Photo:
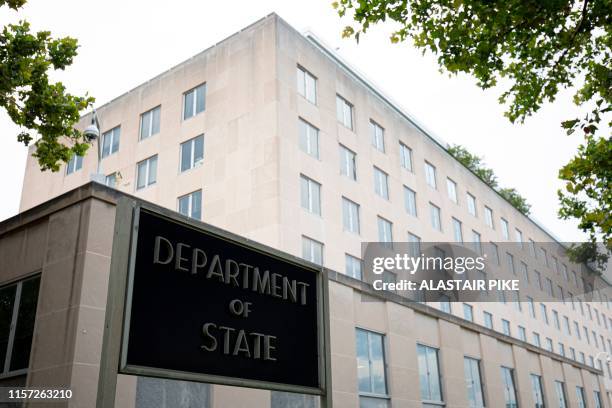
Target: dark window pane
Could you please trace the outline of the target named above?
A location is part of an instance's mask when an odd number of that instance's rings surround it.
[[[194,115],[193,106],[194,108],[194,91],[189,91],[191,92],[186,93],[184,97],[184,119],[188,119]]]
[[[206,84],[199,86],[196,90],[196,111],[195,113],[197,114],[205,110],[205,109]]]
[[[13,347],[10,366],[10,371],[28,368],[31,347],[32,343],[34,326],[39,289],[40,279],[41,278],[37,277],[32,279],[27,280],[22,283],[22,289]]]
[[[187,170],[191,168],[191,150],[192,148],[191,141],[187,141],[187,142],[181,144],[181,171],[183,171]]]
[[[7,352],[8,341],[9,337],[16,290],[16,285],[11,285],[0,289],[0,374],[3,370]]]
[[[203,160],[204,154],[204,136],[202,135],[195,138],[194,143],[194,165]]]
[[[191,217],[195,219],[200,220],[201,218],[201,206],[202,192],[198,191],[193,193],[192,198],[192,212]]]

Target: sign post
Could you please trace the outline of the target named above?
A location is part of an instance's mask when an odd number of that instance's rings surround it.
[[[187,220],[178,214],[150,205],[131,201],[118,204],[107,310],[107,317],[98,394],[98,407],[113,406],[118,373],[320,395],[323,407],[329,408],[329,323],[326,298],[327,286],[322,269],[299,259],[199,222]]]

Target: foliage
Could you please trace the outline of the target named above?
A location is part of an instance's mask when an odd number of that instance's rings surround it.
[[[95,100],[91,97],[70,95],[61,82],[50,82],[48,75],[50,70],[63,70],[72,63],[78,48],[77,41],[69,37],[54,39],[48,31],[31,32],[29,23],[21,21],[17,24],[10,24],[4,27],[0,33],[0,106],[4,108],[13,122],[23,129],[16,138],[27,146],[37,134],[41,137],[35,142],[36,148],[34,155],[37,159],[42,170],[58,171],[62,161],[67,162],[74,154],[83,155],[89,146],[82,134],[73,127],[80,117],[79,112],[89,107]],[[16,10],[25,4],[26,0],[0,0],[0,7],[5,6]]]
[[[530,212],[530,206],[524,198],[513,188],[499,188],[497,178],[492,169],[486,167],[481,157],[474,155],[461,145],[452,145],[447,148],[448,152],[464,165],[467,167],[492,188],[496,190],[503,197],[518,210],[527,216]]]
[[[589,243],[603,241],[608,251],[612,250],[610,240],[612,229],[610,218],[610,173],[612,169],[610,129],[612,122],[609,118],[612,102],[612,0],[514,0],[498,1],[476,0],[337,0],[332,4],[341,17],[349,15],[353,22],[343,30],[343,36],[357,39],[374,25],[385,22],[392,24],[391,42],[395,43],[409,39],[417,48],[434,53],[442,70],[451,74],[466,73],[474,77],[481,88],[486,89],[500,84],[505,87],[498,101],[506,106],[506,115],[511,122],[521,122],[540,109],[543,103],[554,101],[560,89],[577,87],[573,101],[591,111],[582,118],[567,120],[561,124],[569,135],[580,129],[585,141],[574,158],[560,170],[559,175],[567,184],[559,194],[561,208],[559,214],[562,219],[574,218],[579,220],[580,228],[589,234]],[[499,190],[520,206],[514,191]],[[584,246],[580,254],[593,253],[592,248]]]

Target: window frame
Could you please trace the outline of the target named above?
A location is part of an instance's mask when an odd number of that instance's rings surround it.
[[[199,84],[184,92],[183,91],[182,112],[182,121],[188,120],[206,111],[207,82],[203,82]],[[186,109],[187,95],[193,92],[194,93],[193,104],[193,113],[190,117],[185,117]],[[198,93],[196,92],[202,87],[204,94],[204,106],[201,111],[197,112],[197,97]]]
[[[179,174],[187,172],[203,165],[206,151],[205,144],[206,139],[204,133],[203,133],[191,138],[184,141],[179,144]],[[182,168],[183,156],[183,146],[189,143],[190,145],[190,156],[189,167],[183,170]],[[196,140],[202,137],[202,157],[200,161],[195,162],[195,146]]]
[[[202,204],[203,198],[203,194],[202,189],[198,189],[186,194],[177,197],[177,211],[183,215],[193,219],[201,221],[202,219],[203,208]],[[200,216],[201,217],[197,218],[193,216],[193,197],[195,193],[200,193]],[[186,198],[188,199],[188,213],[184,214],[180,212],[180,204],[181,200]]]
[[[297,93],[303,97],[307,101],[312,104],[316,106],[318,98],[317,91],[317,86],[318,78],[315,76],[308,70],[301,65],[297,63],[296,77]],[[313,90],[314,97],[312,101],[308,95],[308,79],[311,78],[314,85]],[[300,92],[300,82],[304,83],[303,84],[304,93]],[[300,81],[300,72],[302,75],[304,81]]]
[[[161,129],[161,104],[160,104],[140,114],[139,138],[139,142],[140,141],[146,140],[160,133]],[[159,128],[157,132],[153,134],[153,123],[154,111],[159,110]],[[149,135],[143,137],[143,123],[145,115],[149,115]]]
[[[101,139],[102,144],[100,151],[100,159],[106,158],[118,152],[120,148],[121,134],[121,125],[117,125],[103,133]],[[105,140],[110,136],[111,138],[109,145],[109,153],[104,155],[104,150]],[[118,139],[117,146],[116,150],[113,150],[113,146],[115,145],[115,139]]]
[[[157,184],[157,171],[159,160],[158,154],[155,154],[144,159],[136,163],[136,181],[135,183],[136,191],[140,191]],[[140,188],[138,184],[139,180],[139,173],[141,163],[146,163],[145,181],[145,185]],[[153,182],[149,182],[151,173],[150,171],[151,167],[151,162],[154,157],[156,162],[155,171],[155,179]]]

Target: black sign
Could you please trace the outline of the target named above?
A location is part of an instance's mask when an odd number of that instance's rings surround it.
[[[322,389],[319,298],[320,290],[318,271],[270,252],[265,252],[247,244],[139,209],[134,232],[137,236],[132,246],[132,263],[126,310],[122,371],[129,372],[135,368],[146,374],[149,368],[154,375],[163,375],[164,371],[190,374],[189,378],[224,383],[223,378],[245,380],[247,387],[250,381],[316,389]]]

